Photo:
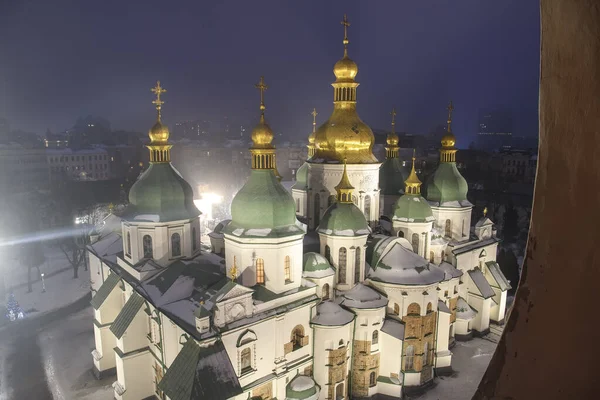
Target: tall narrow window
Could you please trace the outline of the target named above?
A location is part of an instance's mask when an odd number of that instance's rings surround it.
[[[314,225],[315,227],[319,225],[320,221],[320,196],[319,194],[315,194],[314,201],[314,213],[313,217],[314,221]]]
[[[325,248],[325,257],[331,265],[331,250],[329,245],[326,245]]]
[[[463,237],[466,236],[465,230],[465,226],[466,222],[463,218],[462,223],[462,235]]]
[[[298,197],[296,200],[296,212],[299,213],[300,211],[300,200]]]
[[[197,239],[196,228],[194,227],[192,227],[192,247],[194,251],[197,249]]]
[[[293,330],[291,336],[291,341],[293,344],[293,349],[296,350],[300,348],[304,345],[304,327],[301,325],[297,325]]]
[[[378,344],[378,332],[376,329],[374,332],[373,330],[372,337],[372,343],[373,345]]]
[[[284,265],[284,270],[285,280],[286,282],[290,282],[291,280],[291,264],[290,257],[286,255]]]
[[[339,254],[338,267],[339,269],[338,282],[345,285],[346,281],[347,255],[347,251],[345,247],[343,247],[339,249]]]
[[[127,255],[130,256],[131,254],[131,236],[130,232],[127,232],[126,238],[127,244]]]
[[[322,299],[325,300],[329,299],[329,289],[330,291],[329,283],[328,285],[327,283],[323,285],[322,290]]]
[[[404,370],[408,370],[409,371],[414,369],[414,345],[410,345],[406,347],[405,353],[405,357]]]
[[[252,370],[251,355],[251,349],[249,348],[245,348],[241,353],[240,358],[241,372],[243,373],[248,372]]]
[[[366,194],[364,201],[364,213],[365,217],[369,222],[371,219],[371,197],[367,195]]]
[[[143,250],[144,258],[152,258],[153,256],[153,252],[152,237],[149,235],[144,235],[143,238]]]
[[[400,238],[404,238],[404,232],[400,230],[399,232],[398,230],[398,237]]]
[[[171,245],[172,257],[179,257],[181,254],[181,238],[179,233],[173,233],[171,236]]]
[[[394,313],[397,315],[401,314],[400,313],[400,308],[398,304],[396,302],[394,305]]]
[[[256,283],[259,284],[264,284],[265,280],[264,273],[264,261],[261,257],[256,260]]]
[[[430,262],[433,263],[434,261],[435,256],[433,251],[430,251]]]
[[[429,363],[429,343],[427,342],[426,341],[424,345],[423,362],[423,366],[427,366]]]
[[[447,219],[445,223],[445,236],[450,237],[452,236],[452,231],[451,220],[449,219]]]
[[[419,248],[419,235],[416,233],[415,232],[412,236],[412,242],[413,252],[418,254]]]
[[[355,267],[354,282],[355,284],[360,282],[361,281],[361,277],[360,273],[361,269],[361,251],[360,247],[356,247],[355,258],[355,264],[354,269]]]
[[[376,385],[376,374],[375,372],[371,372],[369,378],[369,383],[370,387],[372,387]]]

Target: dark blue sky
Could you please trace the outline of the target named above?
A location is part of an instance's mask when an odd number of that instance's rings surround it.
[[[70,127],[78,116],[101,115],[111,120],[113,127],[145,131],[152,125],[154,114],[150,89],[158,78],[166,89],[164,115],[168,125],[182,119],[203,118],[218,120],[227,115],[254,123],[258,115],[258,92],[253,86],[263,74],[269,87],[266,94],[267,118],[275,131],[303,138],[311,129],[311,109],[317,107],[319,124],[325,120],[332,109],[332,66],[343,54],[341,21],[346,12],[351,23],[349,54],[359,65],[359,114],[373,128],[388,128],[390,108],[396,105],[398,131],[425,132],[445,121],[447,101],[453,99],[455,107],[454,130],[463,148],[476,129],[478,108],[499,105],[514,109],[515,133],[537,135],[537,112],[539,65],[539,4],[537,0],[322,1],[162,1],[0,0],[0,117],[4,113],[14,127],[43,133],[47,126],[54,131]]]

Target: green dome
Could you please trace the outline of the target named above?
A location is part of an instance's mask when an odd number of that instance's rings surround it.
[[[467,199],[468,186],[466,181],[457,168],[455,162],[441,162],[433,175],[429,178],[426,189],[426,197],[428,201],[438,206],[457,207],[472,206]]]
[[[309,376],[302,375],[298,375],[291,380],[288,384],[286,388],[286,400],[297,400],[295,399],[309,400],[318,399],[319,389],[314,380]]]
[[[318,253],[314,252],[309,252],[304,254],[303,259],[303,275],[309,277],[323,277],[328,276],[334,274],[333,268],[330,264],[325,257]]]
[[[353,203],[335,202],[325,212],[317,229],[319,233],[336,236],[354,236],[367,235],[371,232],[369,226],[363,213]]]
[[[232,220],[222,232],[239,236],[245,236],[266,237],[294,235],[303,232],[296,224],[295,203],[291,195],[276,178],[273,170],[252,170],[248,180],[235,196],[232,202],[231,209]]]
[[[382,195],[398,195],[404,193],[404,181],[407,179],[401,161],[397,158],[388,158],[381,164],[379,172],[379,184]]]
[[[306,162],[297,170],[296,175],[296,182],[293,186],[292,189],[302,190],[306,190],[307,189],[308,177],[308,165]]]
[[[201,214],[194,204],[193,199],[193,190],[176,169],[169,163],[151,163],[149,167],[138,179],[131,188],[129,192],[129,204],[123,217],[125,220],[138,221],[163,222],[190,219],[197,217]]]
[[[431,208],[428,202],[420,194],[405,194],[398,199],[394,207],[393,220],[398,220],[408,222],[429,222],[434,220]]]

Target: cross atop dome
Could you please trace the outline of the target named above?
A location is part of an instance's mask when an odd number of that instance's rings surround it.
[[[264,103],[264,91],[268,89],[268,86],[265,84],[263,75],[262,77],[261,75],[259,83],[254,86],[258,89],[259,89],[260,93],[260,109],[263,115],[264,115],[264,111],[266,107]]]
[[[152,101],[152,104],[155,104],[158,115],[158,119],[160,122],[161,116],[161,110],[162,106],[164,103],[164,101],[161,101],[161,94],[165,93],[166,91],[167,90],[160,86],[160,81],[157,81],[155,88],[151,88],[151,91],[156,95],[156,99]]]
[[[345,52],[346,54],[347,46],[349,42],[347,34],[347,29],[350,25],[350,23],[347,18],[347,16],[348,15],[344,14],[343,22],[342,20],[341,23],[344,27],[344,38],[343,43],[345,48]]]
[[[451,132],[452,114],[452,113],[454,109],[452,101],[450,101],[448,107],[447,106],[448,113],[447,128],[447,132]]]

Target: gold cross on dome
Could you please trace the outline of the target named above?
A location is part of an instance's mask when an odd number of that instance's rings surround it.
[[[488,210],[486,206],[483,211],[483,215],[485,218],[488,212]]]
[[[395,108],[393,108],[392,112],[389,114],[392,116],[392,120],[391,124],[392,128],[392,133],[396,132],[395,131],[395,117],[397,114],[395,110]]]
[[[452,114],[452,113],[454,109],[452,101],[451,100],[447,108],[448,110],[448,118],[447,122],[448,126],[448,132],[452,131],[451,130]]]
[[[350,25],[349,20],[348,22],[347,16],[348,15],[344,14],[344,18],[342,22],[341,20],[341,23],[344,27],[344,40],[347,41],[347,29]]]
[[[312,117],[313,115],[313,132],[315,131],[316,127],[316,116],[319,114],[316,112],[316,108],[314,108],[312,112],[311,113]]]
[[[165,103],[160,99],[161,94],[166,92],[166,90],[160,86],[160,81],[157,81],[157,83],[155,87],[151,89],[152,92],[156,94],[156,98],[152,103],[156,105],[158,110],[159,108],[160,110],[160,106]]]
[[[265,83],[264,81],[264,77],[262,76],[261,75],[259,83],[255,85],[256,88],[260,90],[260,98],[261,102],[260,109],[263,110],[266,108],[264,104],[264,91],[269,88],[268,87]]]

